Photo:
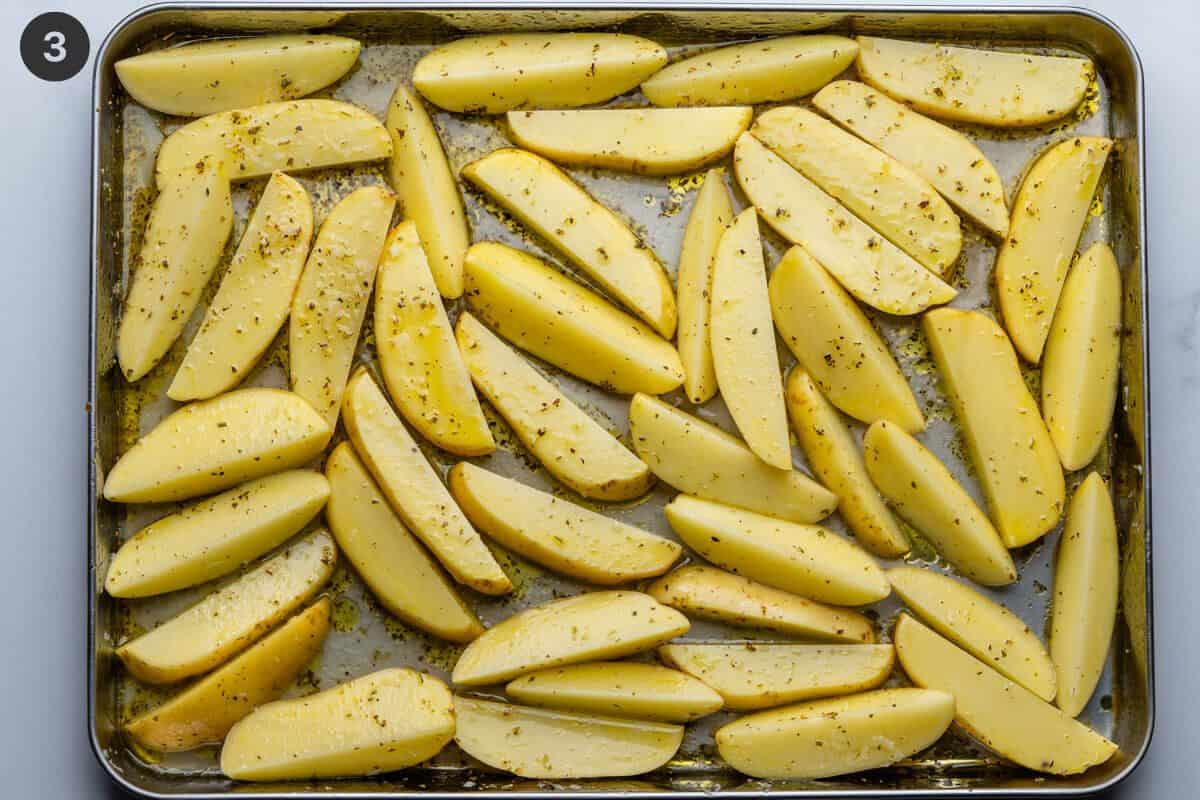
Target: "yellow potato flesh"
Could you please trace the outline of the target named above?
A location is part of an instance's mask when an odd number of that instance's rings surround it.
[[[683,672],[657,665],[631,662],[600,662],[551,669],[524,676],[508,684],[505,689],[506,694],[519,702],[535,706],[629,718],[682,723],[703,717],[720,709],[723,703],[720,695],[701,681]]]
[[[449,641],[469,642],[483,632],[482,625],[438,565],[395,514],[349,443],[341,443],[330,455],[324,468],[332,491],[325,515],[338,546],[383,607],[407,624]]]
[[[631,437],[636,452],[658,477],[681,492],[799,523],[816,522],[832,513],[838,503],[835,495],[799,471],[777,469],[760,460],[744,443],[717,427],[648,395],[638,394],[632,400],[629,413]]]
[[[992,320],[978,312],[943,308],[925,315],[921,324],[947,394],[963,432],[976,475],[983,488],[992,517],[1005,545],[1010,548],[1026,545],[1055,527],[1062,513],[1065,496],[1064,478],[1055,447],[1025,382],[1010,340]]]
[[[556,571],[594,584],[615,585],[661,575],[680,557],[681,547],[673,542],[464,462],[454,466],[449,477],[451,491],[469,519],[484,533],[522,556]]]
[[[324,506],[330,494],[328,482],[319,473],[297,469],[254,480],[155,521],[132,536],[111,559],[104,588],[112,597],[147,597],[196,585],[229,573],[280,544],[306,525]]]
[[[104,497],[110,501],[126,503],[172,502],[217,492],[247,481],[304,464],[319,454],[331,436],[330,427],[308,404],[295,394],[277,389],[253,388],[234,391],[208,400],[189,404],[172,413],[122,455],[104,480]]]
[[[688,631],[689,623],[682,614],[661,604],[647,594],[629,591],[600,591],[570,597],[525,610],[490,628],[464,650],[453,670],[452,678],[454,685],[471,686],[497,684],[538,670],[588,661],[615,659],[653,648]]]
[[[552,163],[532,153],[510,148],[495,151],[463,168],[461,174],[550,244],[605,291],[667,339],[674,334],[676,323],[674,296],[665,271],[652,251],[610,210],[597,202],[581,187]]]
[[[251,217],[242,238],[166,395],[176,401],[208,398],[237,386],[264,354],[289,315],[292,299],[307,257],[313,230],[312,206],[303,185],[283,173],[273,173]]]
[[[584,497],[609,501],[629,500],[644,494],[653,483],[653,473],[613,435],[559,390],[557,386],[466,311],[461,312],[456,325],[458,346],[476,387],[505,420],[521,442],[556,479]]]
[[[472,245],[466,257],[467,305],[479,318],[515,345],[579,378],[623,395],[643,391],[655,394],[669,392],[682,384],[684,369],[673,346],[640,321],[624,313],[599,296],[530,255],[499,243],[487,242]]]
[[[1114,744],[906,615],[901,613],[893,637],[900,662],[910,679],[918,686],[950,693],[955,697],[955,720],[970,734],[987,747],[1016,764],[1040,772],[1058,775],[1076,774],[1108,760],[1118,749]]]
[[[735,174],[743,191],[766,222],[788,241],[802,245],[857,299],[884,312],[900,315],[911,315],[955,298],[956,291],[853,214],[752,136],[747,133],[739,137],[734,154]]]
[[[251,644],[319,591],[333,573],[338,552],[326,531],[317,531],[154,629],[117,648],[116,653],[133,676],[147,683],[170,683],[208,671]]]
[[[255,781],[365,776],[407,768],[431,758],[453,739],[455,728],[453,698],[443,681],[407,668],[391,668],[369,674],[314,695],[269,703],[255,711],[232,728],[221,751],[221,771],[234,780]]]

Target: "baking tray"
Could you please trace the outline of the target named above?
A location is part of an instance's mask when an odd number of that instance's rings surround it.
[[[87,549],[89,554],[87,671],[89,734],[96,757],[113,780],[130,792],[150,797],[219,797],[234,792],[266,797],[443,797],[473,795],[522,798],[559,791],[587,796],[779,796],[1079,795],[1110,787],[1137,766],[1149,743],[1154,719],[1150,550],[1150,452],[1144,162],[1144,94],[1139,58],[1127,37],[1107,19],[1082,9],[1003,6],[948,8],[711,3],[610,6],[597,3],[425,6],[417,2],[374,5],[299,2],[290,4],[184,3],[148,6],[119,23],[99,49],[94,80],[90,403]],[[1096,61],[1099,76],[1080,114],[1052,127],[1015,134],[970,130],[1000,171],[1010,197],[1032,157],[1046,144],[1076,133],[1109,135],[1118,141],[1083,241],[1108,238],[1123,268],[1126,294],[1121,404],[1099,466],[1112,480],[1120,518],[1122,562],[1121,618],[1102,682],[1082,719],[1119,743],[1120,752],[1107,764],[1072,778],[1044,777],[1007,765],[953,730],[934,749],[893,767],[839,779],[787,783],[751,781],[724,767],[708,743],[723,713],[693,725],[678,756],[660,771],[632,780],[533,783],[489,770],[451,746],[429,765],[369,780],[237,785],[218,774],[213,750],[161,758],[136,750],[119,733],[119,724],[131,712],[162,699],[162,693],[135,689],[112,654],[122,637],[154,624],[192,602],[212,586],[122,605],[101,592],[109,555],[122,538],[171,508],[120,507],[100,499],[101,477],[123,449],[174,407],[161,394],[183,351],[180,344],[138,388],[128,387],[114,366],[115,321],[152,192],[151,168],[157,143],[181,121],[148,112],[129,100],[114,77],[113,62],[144,49],[196,38],[255,32],[319,29],[365,40],[361,66],[325,94],[355,102],[382,116],[393,87],[430,46],[473,31],[590,29],[635,33],[660,41],[673,52],[758,36],[825,30],[1086,53]],[[321,657],[290,692],[301,693],[392,664],[408,664],[445,676],[456,649],[406,628],[375,605],[351,569],[342,564],[327,591],[335,600],[335,625]],[[695,186],[695,175],[655,180],[592,170],[570,170],[590,191],[625,215],[673,273]],[[925,439],[977,499],[981,499],[914,319],[875,317],[911,379],[931,425]],[[1015,554],[1021,582],[991,594],[1040,632],[1045,628],[1057,531]],[[499,551],[518,588],[510,600],[469,595],[487,624],[581,586]],[[507,141],[496,118],[464,118],[434,113],[455,168]],[[991,307],[989,272],[995,245],[972,229],[965,238],[955,307]],[[384,181],[377,166],[300,175],[312,195],[318,220],[353,186]],[[554,487],[489,409],[501,450],[483,461],[488,467],[544,489]],[[465,193],[474,239],[501,239],[555,260],[474,193]],[[622,433],[626,430],[626,401],[554,372],[566,392]],[[609,510],[614,516],[673,537],[659,510],[672,493],[660,486],[645,499]],[[248,382],[281,386],[286,373],[286,353],[280,340]],[[236,186],[234,246],[263,181]],[[756,638],[753,632],[697,622],[688,640]],[[870,610],[885,641],[898,605],[893,597]],[[908,560],[941,570],[934,551],[919,542]],[[718,400],[695,412],[728,428],[729,420]],[[772,266],[785,247],[763,227]],[[615,104],[640,101],[631,94]]]

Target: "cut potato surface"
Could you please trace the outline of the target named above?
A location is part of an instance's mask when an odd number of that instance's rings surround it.
[[[235,780],[256,781],[364,776],[399,770],[422,762],[434,756],[454,738],[455,718],[452,694],[441,680],[406,668],[392,668],[366,675],[313,695],[266,704],[238,723],[230,732],[221,751],[221,772]]]
[[[508,684],[505,693],[519,702],[534,706],[629,718],[681,723],[697,719],[719,710],[723,704],[721,696],[701,681],[683,672],[658,665],[632,662],[599,662],[551,669],[524,676]]]
[[[538,670],[588,661],[615,659],[653,648],[687,632],[690,626],[682,614],[661,604],[647,594],[629,591],[601,591],[570,597],[525,610],[490,628],[464,650],[453,670],[452,679],[456,686],[495,685]]]
[[[456,327],[456,334],[462,357],[476,386],[508,424],[521,442],[555,478],[582,496],[605,501],[630,500],[647,492],[655,480],[650,470],[611,433],[571,400],[524,358],[467,312],[461,312]]]
[[[794,469],[779,470],[763,462],[741,441],[717,427],[647,394],[637,394],[632,400],[629,413],[631,438],[638,455],[660,479],[682,492],[702,498],[800,523],[816,522],[831,514],[838,504],[836,496],[804,474]]]
[[[243,482],[302,465],[318,455],[332,436],[330,427],[300,396],[279,389],[251,388],[227,393],[211,399],[186,405],[169,415],[121,456],[104,480],[104,497],[110,501],[126,503],[172,502],[221,491]]]

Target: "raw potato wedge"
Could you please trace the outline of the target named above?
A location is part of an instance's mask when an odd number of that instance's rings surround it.
[[[393,148],[389,166],[389,179],[400,200],[405,216],[414,222],[440,295],[449,299],[459,298],[463,291],[463,260],[470,243],[470,235],[462,199],[455,177],[435,128],[421,101],[405,85],[399,84],[391,98],[386,121]]]
[[[987,586],[1001,586],[1014,582],[1017,577],[1015,565],[1000,536],[987,517],[941,462],[916,439],[889,422],[881,421],[871,425],[864,437],[864,460],[867,473],[882,495],[888,499],[897,513],[932,543],[945,560],[970,579]]]
[[[852,39],[831,35],[799,35],[774,38],[715,49],[676,62],[658,72],[642,84],[642,91],[651,102],[659,106],[712,106],[730,104],[755,104],[787,100],[811,94],[846,69],[857,55],[858,47]]]
[[[650,470],[613,435],[560,391],[557,386],[465,310],[458,317],[456,332],[459,350],[477,388],[510,426],[520,441],[555,478],[582,496],[604,501],[622,501],[639,497],[649,490],[654,479]]]
[[[503,337],[523,349],[577,377],[622,395],[642,391],[654,394],[670,392],[683,383],[683,368],[675,348],[643,323],[622,312],[607,301],[531,255],[499,243],[485,242],[472,245],[466,259],[467,304],[472,311]]]
[[[246,781],[272,781],[309,778],[357,777],[395,771],[421,763],[435,755],[454,738],[455,718],[452,694],[442,680],[405,668],[393,668],[375,672],[307,697],[278,701],[262,706],[232,728],[221,750],[220,770],[231,779]]]
[[[1118,749],[1114,744],[906,615],[900,614],[893,637],[900,662],[910,679],[918,686],[950,693],[955,697],[955,719],[968,733],[990,749],[1014,763],[1039,772],[1058,775],[1078,774],[1092,766],[1106,762]]]
[[[890,588],[882,571],[869,555],[848,541],[822,527],[788,522],[680,494],[664,510],[669,524],[685,543],[704,558],[735,573],[770,586],[834,605],[855,606],[877,602],[890,594]]]
[[[368,371],[361,367],[351,379],[346,390],[344,425],[356,451],[376,480],[383,494],[404,523],[427,547],[457,581],[485,594],[500,595],[512,591],[512,584],[489,549],[458,507],[440,478],[413,439]]]
[[[127,598],[147,597],[181,589],[221,577],[274,548],[303,528],[323,507],[330,496],[329,484],[320,473],[306,470],[292,470],[248,482],[216,496],[201,501],[154,522],[137,532],[111,557],[104,588],[111,596]]]
[[[956,291],[853,214],[747,132],[739,137],[734,154],[735,174],[743,191],[768,224],[786,240],[803,246],[854,296],[868,305],[891,314],[912,315],[955,298]]]
[[[1005,200],[1003,183],[995,167],[969,138],[955,130],[916,112],[866,84],[856,81],[836,81],[828,85],[815,95],[812,101],[816,108],[852,132],[894,158],[933,185],[950,204],[997,237],[1003,237],[1008,233],[1009,215]]]
[[[782,470],[792,469],[792,457],[778,356],[776,349],[762,248],[755,209],[750,208],[740,213],[725,231],[718,243],[712,266],[710,337],[714,368],[723,399],[739,431],[752,451],[767,464]]]
[[[535,154],[512,148],[503,148],[465,166],[461,174],[558,251],[609,294],[665,338],[673,337],[676,324],[674,295],[665,271],[652,251],[610,210],[596,201],[581,187],[555,165]]]
[[[1096,243],[1085,252],[1067,275],[1044,352],[1041,389],[1042,410],[1050,436],[1054,442],[1064,469],[1071,471],[1082,469],[1096,457],[1111,426],[1117,397],[1122,329],[1121,273],[1111,250],[1105,243]]]
[[[786,400],[794,431],[816,476],[838,497],[838,508],[844,520],[863,547],[881,558],[896,558],[910,551],[908,539],[897,524],[869,477],[858,445],[839,413],[822,395],[808,375],[801,368],[793,368],[787,381]]]
[[[755,642],[735,644],[689,644],[665,645],[657,652],[664,662],[701,680],[719,693],[730,711],[752,711],[816,698],[856,693],[877,687],[890,676],[894,663],[894,650],[891,644],[826,645],[798,644],[776,644]]]
[[[598,585],[616,585],[661,575],[679,558],[682,549],[677,543],[623,523],[463,461],[452,468],[448,477],[451,491],[466,515],[483,533],[519,555],[561,573]]]
[[[955,698],[946,692],[909,688],[882,689],[848,697],[815,701],[749,715],[719,728],[714,735],[719,754],[731,767],[754,778],[796,780],[825,778],[888,766],[922,751],[938,740],[954,720]]]
[[[992,517],[1007,548],[1026,545],[1055,527],[1064,508],[1065,482],[1056,450],[1025,382],[1008,336],[990,318],[976,311],[941,309],[926,314],[921,323],[946,391],[962,429],[975,472],[983,488]]]
[[[236,182],[268,175],[276,171],[289,172],[355,164],[388,158],[392,152],[391,140],[386,129],[370,112],[348,103],[325,99],[307,99],[264,104],[202,117],[177,130],[165,139],[159,149],[155,166],[157,183],[160,188],[174,175],[201,158],[211,155],[224,164],[229,179]]]
[[[278,699],[295,680],[301,671],[319,652],[330,627],[331,604],[329,598],[322,598],[223,666],[154,709],[142,713],[124,725],[125,732],[143,747],[160,752],[184,751],[207,745],[219,744],[233,725],[260,705]]]
[[[875,639],[870,620],[855,611],[828,606],[758,583],[737,575],[707,566],[685,566],[656,581],[646,589],[649,594],[663,603],[686,613],[736,626],[766,629],[790,635],[833,641],[872,643]]]
[[[483,627],[438,565],[398,518],[349,443],[343,442],[332,451],[324,467],[332,490],[325,517],[340,549],[384,608],[407,624],[452,642],[469,642],[483,632]]]
[[[317,91],[335,82],[350,70],[357,61],[362,46],[355,39],[331,35],[287,34],[199,42],[154,51],[118,61],[114,67],[122,85],[137,102],[156,111],[176,116],[200,116],[258,104],[299,98]]]
[[[1074,137],[1055,146],[1039,157],[1023,180],[1013,204],[1013,214],[1009,232],[997,256],[994,271],[999,306],[1007,330],[1019,354],[1031,363],[1039,362],[1060,298],[1060,294],[1088,215],[1112,142],[1108,139],[1093,137]]]
[[[1033,55],[873,37],[858,36],[857,68],[862,79],[895,99],[913,105],[917,110],[940,118],[999,127],[1038,126],[1067,116],[1079,105],[1095,72],[1090,60],[1083,58]]]
[[[639,456],[659,478],[681,492],[798,523],[813,523],[831,514],[837,506],[836,496],[804,474],[794,469],[779,470],[764,463],[740,440],[711,424],[671,406],[656,397],[639,393],[632,400],[629,413],[631,439]]]
[[[888,419],[913,434],[925,429],[925,419],[907,381],[882,338],[851,296],[803,247],[789,248],[774,270],[768,285],[775,325],[785,343],[825,396],[844,413],[867,424],[880,419]]]
[[[1048,702],[1056,695],[1055,667],[1037,635],[1015,614],[958,581],[930,570],[912,567],[900,567],[887,571],[888,578],[897,594],[909,609],[937,632],[1001,673]]]
[[[261,358],[286,320],[307,257],[313,233],[312,205],[303,186],[282,172],[272,174],[227,269],[166,395],[177,402],[208,398],[236,387]]]
[[[599,662],[551,669],[523,676],[508,684],[505,689],[506,694],[519,702],[534,706],[629,718],[681,723],[694,720],[719,710],[723,703],[720,695],[701,681],[683,672],[658,665],[632,662]]]
[[[453,701],[457,720],[456,743],[469,755],[490,766],[530,779],[576,779],[631,776],[653,771],[668,762],[680,747],[684,733],[684,726],[657,722],[614,718],[519,706],[456,695]]]
[[[123,305],[117,336],[117,356],[122,373],[127,381],[134,382],[147,374],[169,350],[186,326],[220,260],[232,228],[233,216],[229,181],[221,162],[206,155],[177,171],[157,195],[150,210],[141,247],[134,266],[131,285]]]
[[[1098,473],[1092,472],[1077,488],[1071,500],[1062,537],[1057,550],[1053,600],[1050,617],[1050,653],[1057,671],[1059,686],[1057,705],[1068,715],[1077,716],[1088,703],[1103,671],[1112,639],[1119,594],[1119,561],[1115,515],[1108,487]]]
[[[315,241],[293,300],[289,333],[289,363],[291,388],[320,412],[332,429],[336,426],[343,394],[354,356],[395,204],[395,197],[382,187],[360,188],[338,202],[325,219]]]
[[[406,220],[389,233],[378,267],[374,300],[374,338],[381,373],[389,394],[403,416],[418,432],[436,446],[460,456],[480,456],[497,449],[464,364],[414,222]]]
[[[507,121],[512,140],[518,145],[561,164],[599,167],[645,175],[670,175],[697,169],[722,158],[731,150],[737,137],[749,126],[754,111],[748,106],[725,106],[710,108],[659,109],[654,108],[520,111],[508,111]],[[688,137],[680,136],[679,131],[689,131]]]
[[[464,650],[453,670],[452,681],[456,686],[477,686],[501,683],[531,672],[588,661],[615,659],[653,648],[687,632],[690,626],[683,614],[661,604],[649,595],[631,591],[601,591],[572,596],[522,611],[489,629]]]
[[[249,646],[319,591],[332,575],[337,560],[337,551],[329,533],[318,530],[154,629],[118,647],[116,653],[132,675],[141,681],[157,684],[170,683],[208,671]]]
[[[246,481],[299,466],[316,457],[328,442],[332,431],[322,417],[297,395],[278,389],[248,388],[187,405],[170,414],[119,458],[104,481],[104,498],[121,503],[174,502],[226,489]]]

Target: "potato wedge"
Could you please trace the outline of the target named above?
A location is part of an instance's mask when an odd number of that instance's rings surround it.
[[[1017,579],[1016,567],[1001,537],[987,517],[936,456],[913,437],[886,420],[871,425],[864,437],[864,463],[871,480],[900,516],[931,542],[945,560],[970,579],[987,586],[1007,585]]]
[[[1029,362],[1036,363],[1040,360],[1066,276],[1086,221],[1112,142],[1109,138],[1077,137],[1060,143],[1038,158],[1025,177],[1014,201],[1011,227],[997,256],[994,271],[999,306],[1007,330],[1019,354]]]
[[[936,631],[999,672],[1047,701],[1055,698],[1056,688],[1055,667],[1037,635],[1018,617],[1009,610],[954,579],[929,570],[913,567],[899,567],[887,571],[888,578],[897,594],[910,610]]]
[[[319,591],[332,575],[337,560],[337,551],[329,534],[321,530],[308,536],[159,626],[118,647],[116,653],[130,673],[141,681],[157,684],[170,683],[208,671],[254,642]]]
[[[1095,72],[1091,60],[1083,58],[1033,55],[864,36],[858,36],[857,70],[863,80],[890,96],[932,116],[964,122],[1001,127],[1018,127],[1044,124],[1067,116],[1079,105]]]
[[[462,358],[414,222],[406,220],[389,233],[379,264],[374,299],[374,338],[381,373],[389,394],[403,416],[421,435],[442,449],[460,456],[479,456],[497,449]]]
[[[482,320],[513,344],[581,379],[624,395],[642,391],[655,394],[669,392],[682,384],[683,367],[674,348],[643,323],[622,312],[600,297],[531,255],[499,243],[483,242],[470,247],[466,261],[467,306]]]
[[[681,723],[694,720],[719,710],[724,704],[720,695],[701,681],[683,672],[658,665],[632,662],[598,662],[557,668],[526,675],[509,683],[505,689],[506,694],[519,702],[534,706],[628,718]]]
[[[679,495],[664,508],[669,524],[684,542],[702,557],[730,571],[770,586],[834,605],[854,606],[875,603],[891,593],[882,571],[869,555],[850,542],[820,526],[792,523],[686,495]]]
[[[983,488],[993,520],[1006,546],[1013,549],[1033,541],[1056,526],[1064,508],[1065,482],[1057,454],[1035,402],[1027,388],[1009,338],[991,319],[979,312],[941,309],[926,314],[921,323],[946,391],[962,429],[975,472]]]
[[[476,387],[510,426],[520,441],[556,479],[584,497],[608,501],[631,500],[647,492],[655,480],[650,470],[613,435],[559,390],[557,386],[465,310],[458,317],[456,332],[459,349]]]
[[[535,154],[505,147],[463,167],[461,174],[558,251],[606,292],[668,340],[673,336],[676,324],[674,296],[665,271],[655,255],[613,212],[599,203],[554,164]]]
[[[456,743],[468,754],[489,766],[532,779],[574,779],[630,776],[652,771],[662,766],[674,756],[682,741],[685,729],[681,725],[578,714],[561,711],[525,707],[456,695],[454,702],[457,721]]]
[[[344,442],[335,447],[326,462],[325,469],[332,490],[325,517],[340,549],[384,608],[407,624],[452,642],[469,642],[482,633],[483,628],[476,616],[438,565],[398,518],[349,443]]]
[[[486,545],[455,503],[442,481],[395,413],[369,372],[361,367],[351,378],[346,391],[344,424],[356,451],[377,482],[380,490],[404,523],[430,550],[455,580],[485,594],[500,595],[512,591],[512,584]]]
[[[475,686],[501,683],[531,672],[588,661],[615,659],[653,648],[688,631],[690,625],[682,614],[659,603],[649,595],[631,591],[600,591],[560,599],[520,612],[489,629],[464,650],[453,670],[452,681],[456,686]]]
[[[1088,703],[1103,672],[1114,629],[1119,595],[1119,561],[1115,515],[1108,487],[1098,473],[1092,471],[1076,490],[1067,512],[1065,527],[1057,551],[1053,598],[1050,617],[1050,654],[1057,672],[1059,687],[1056,704],[1068,715],[1077,716]]]
[[[318,410],[332,428],[336,426],[343,394],[364,320],[395,204],[394,195],[380,187],[364,187],[343,198],[326,217],[319,231],[293,299],[289,332],[289,364],[291,388]]]
[[[659,106],[709,106],[731,104],[754,104],[792,99],[812,93],[846,69],[854,61],[858,48],[852,39],[824,34],[779,37],[711,50],[680,60],[661,70],[642,84],[642,91],[651,102]]]
[[[1112,424],[1117,395],[1122,331],[1121,275],[1113,253],[1105,243],[1097,243],[1088,249],[1068,273],[1047,340],[1043,360],[1041,395],[1043,416],[1064,468],[1069,471],[1082,469],[1096,457]]]
[[[232,228],[233,216],[229,182],[223,166],[215,158],[203,156],[172,175],[171,183],[158,193],[151,208],[118,327],[116,349],[120,368],[127,381],[133,382],[146,375],[170,349],[187,324],[220,260]]]
[[[272,343],[286,319],[309,251],[313,230],[313,216],[310,200],[303,186],[282,172],[272,174],[206,313],[166,393],[173,401],[203,400],[234,388],[244,379]]]
[[[629,91],[667,62],[666,50],[654,42],[632,35],[595,33],[510,33],[463,38],[435,48],[418,62],[411,77],[417,90],[434,104],[449,111],[494,114],[520,108],[569,108],[600,103]]]
[[[320,473],[307,470],[292,470],[253,480],[164,517],[139,530],[110,558],[104,589],[113,597],[131,598],[148,597],[200,584],[228,574],[277,546],[303,528],[324,506],[330,495],[329,484]]]
[[[254,781],[365,776],[411,767],[436,755],[454,737],[455,719],[452,695],[442,680],[405,668],[391,668],[354,679],[314,695],[275,702],[260,707],[231,730],[221,751],[220,771],[234,780]]]
[[[750,711],[816,698],[855,693],[875,688],[890,676],[894,662],[894,650],[891,644],[829,645],[795,644],[777,644],[754,642],[734,644],[677,644],[660,647],[658,653],[664,662],[701,680],[719,693],[729,710]]]
[[[881,236],[747,132],[739,137],[734,154],[735,173],[741,188],[766,222],[788,241],[802,245],[854,296],[868,305],[891,314],[910,315],[954,299],[956,291],[910,256]]]
[[[131,503],[173,502],[220,491],[243,482],[302,465],[318,455],[332,436],[330,426],[299,396],[279,389],[253,388],[226,393],[212,399],[186,405],[169,415],[121,456],[105,478],[103,496],[112,502]]]
[[[466,515],[483,533],[524,557],[560,573],[598,585],[616,585],[661,575],[679,558],[682,549],[677,543],[623,523],[463,461],[452,468],[448,477],[451,491]]]
[[[833,641],[874,642],[874,632],[868,619],[855,611],[827,606],[712,567],[692,565],[683,567],[656,581],[646,589],[649,594],[661,602],[686,613],[736,626],[766,629],[790,635]]]
[[[632,400],[629,413],[631,436],[636,452],[658,477],[681,492],[798,523],[814,523],[832,513],[838,504],[836,496],[798,470],[779,470],[762,462],[741,441],[717,427],[647,394],[637,394]]]
[[[223,666],[203,678],[158,707],[144,712],[124,725],[124,731],[142,747],[161,752],[184,751],[221,742],[233,725],[261,704],[278,699],[295,680],[301,671],[319,652],[330,627],[331,601],[327,598],[322,598]]]
[[[939,739],[954,719],[955,698],[946,692],[895,687],[842,698],[820,700],[752,714],[720,727],[715,734],[717,749],[723,759],[736,770],[757,778],[801,780],[825,778],[888,766],[924,750]]]
[[[1118,749],[1114,744],[985,664],[905,614],[900,614],[893,637],[900,662],[910,679],[918,686],[950,693],[955,697],[955,720],[970,734],[987,747],[1014,763],[1039,772],[1058,775],[1076,774],[1108,760]]]

